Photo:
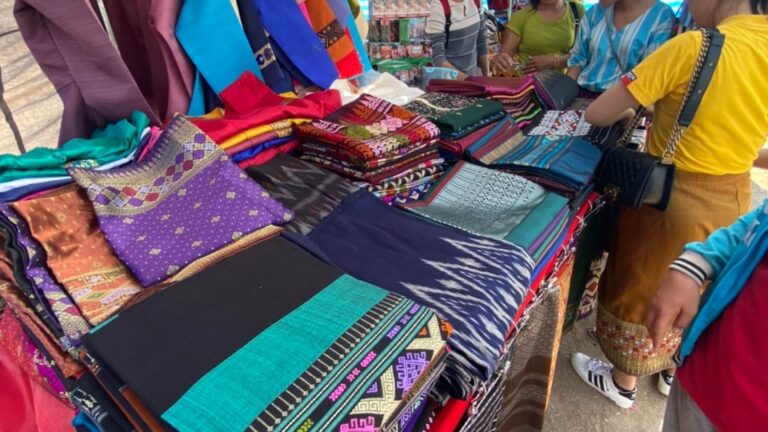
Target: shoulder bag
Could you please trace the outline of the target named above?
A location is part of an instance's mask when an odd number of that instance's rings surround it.
[[[638,208],[643,205],[650,205],[659,210],[666,210],[670,200],[675,173],[674,157],[677,146],[684,133],[691,124],[713,75],[719,59],[725,39],[724,35],[715,29],[704,29],[702,46],[697,59],[693,75],[689,83],[673,129],[662,157],[654,156],[643,151],[634,150],[627,147],[633,132],[642,115],[642,109],[640,109],[617,143],[606,152],[595,183],[597,188],[611,201],[630,208]]]

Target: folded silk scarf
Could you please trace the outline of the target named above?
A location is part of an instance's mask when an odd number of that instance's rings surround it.
[[[532,262],[527,253],[517,246],[488,238],[482,238],[447,227],[421,221],[406,213],[386,206],[366,191],[358,191],[347,199],[305,238],[294,236],[290,237],[352,275],[431,307],[454,327],[449,343],[453,351],[446,368],[465,371],[460,374],[445,373],[440,379],[455,397],[467,398],[478,383],[487,381],[494,372],[510,325],[529,287]]]
[[[153,285],[171,276],[193,261],[218,249],[245,235],[271,224],[283,224],[291,219],[291,214],[233,164],[218,146],[199,129],[183,117],[176,117],[145,160],[126,167],[103,173],[91,170],[71,169],[70,174],[86,191],[93,205],[101,227],[118,256],[130,269],[143,286]]]
[[[344,179],[329,171],[312,164],[290,156],[280,154],[265,164],[246,169],[248,175],[268,191],[280,202],[294,213],[294,219],[285,226],[286,230],[307,234],[340,204],[342,200],[358,189],[356,186]]]
[[[145,403],[149,413],[178,430],[195,430],[203,423],[208,431],[249,430],[299,430],[308,424],[320,430],[350,430],[363,424],[373,430],[387,430],[398,423],[404,412],[410,411],[441,370],[445,349],[445,336],[434,312],[402,297],[340,273],[279,236],[255,246],[158,293],[120,314],[117,318],[92,332],[86,339],[88,347],[100,357],[100,367],[111,370]],[[286,273],[281,263],[291,262],[294,268]],[[151,372],[143,365],[149,362],[154,366]]]
[[[341,108],[323,120],[317,120],[310,123],[295,126],[297,136],[309,140],[319,141],[329,145],[341,147],[353,154],[361,161],[380,158],[391,152],[415,143],[431,141],[437,138],[439,134],[438,127],[423,117],[378,98],[368,95],[363,95],[355,101]]]
[[[27,223],[31,230],[31,235],[44,247],[47,265],[75,302],[85,318],[93,325],[97,325],[112,315],[127,301],[142,288],[124,265],[118,260],[99,227],[93,208],[84,191],[74,184],[37,199],[14,203],[12,206]]]
[[[66,176],[67,172],[65,166],[71,164],[93,167],[105,164],[127,156],[137,148],[143,131],[149,126],[149,118],[141,112],[134,112],[130,120],[124,119],[93,132],[90,138],[77,138],[64,143],[59,149],[36,148],[22,155],[0,155],[0,183],[24,178]]]

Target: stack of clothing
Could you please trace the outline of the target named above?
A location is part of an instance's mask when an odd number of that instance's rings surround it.
[[[533,122],[536,117],[542,112],[542,107],[535,96],[534,81],[530,76],[519,78],[497,77],[470,77],[463,81],[437,79],[430,81],[426,91],[458,94],[466,96],[485,97],[502,103],[506,112],[512,116],[520,128],[524,128]]]
[[[343,107],[323,120],[318,120],[296,126],[296,132],[302,141],[298,150],[302,159],[318,164],[350,180],[361,183],[385,202],[401,202],[420,197],[443,171],[444,158],[440,155],[438,140],[440,129],[427,119],[408,110],[372,96],[364,95],[355,101]]]
[[[523,247],[536,262],[549,250],[564,228],[569,215],[568,199],[545,189],[540,186],[517,175],[490,169],[462,161],[457,164],[437,182],[423,200],[402,205],[406,209],[422,217],[481,236],[507,241]]]
[[[430,389],[443,370],[448,353],[444,326],[430,309],[339,272],[279,236],[248,249],[146,299],[86,336],[89,368],[135,424],[143,429],[206,430],[303,430],[311,427],[320,430],[401,430],[425,402]],[[284,271],[284,262],[291,262],[293,271]]]
[[[468,153],[473,160],[482,165],[515,173],[572,199],[586,198],[586,193],[590,190],[592,181],[602,156],[601,150],[584,138],[574,137],[561,138],[541,136],[525,137],[518,135],[495,147],[481,141],[469,148]],[[575,207],[582,203],[577,200]]]
[[[134,112],[130,120],[125,119],[94,132],[90,139],[84,138],[73,139],[65,143],[59,149],[36,148],[19,156],[7,154],[0,156],[0,202],[9,202],[24,198],[45,190],[72,183],[72,179],[66,171],[66,166],[84,166],[106,170],[129,163],[134,160],[150,138],[149,118],[144,113]]]
[[[214,140],[229,157],[242,168],[261,164],[268,161],[277,154],[289,153],[296,148],[298,141],[294,135],[294,126],[324,117],[341,107],[340,94],[335,90],[310,94],[303,98],[285,98],[276,94],[255,77],[252,73],[248,72],[222,92],[222,97],[225,102],[224,109],[218,108],[202,117],[190,119],[194,124]]]
[[[440,129],[441,144],[444,150],[455,157],[461,156],[467,147],[462,143],[470,141],[468,136],[479,130],[495,123],[505,116],[504,106],[498,102],[490,100],[445,93],[425,93],[404,107],[408,110],[427,118],[436,124]]]

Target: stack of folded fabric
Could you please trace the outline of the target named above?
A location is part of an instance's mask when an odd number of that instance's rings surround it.
[[[460,139],[452,140],[442,140],[441,143],[445,149],[455,154],[465,154],[473,146],[475,154],[483,154],[483,149],[499,153],[512,148],[519,142],[524,139],[524,135],[511,116],[506,116],[499,121],[484,127]]]
[[[443,171],[444,160],[439,151],[438,139],[440,132],[438,127],[425,118],[406,109],[369,95],[364,95],[355,101],[343,107],[323,120],[318,120],[296,126],[296,132],[302,141],[298,150],[302,159],[318,164],[354,181],[364,183],[368,189],[387,202],[402,201],[419,197]]]
[[[468,153],[473,160],[483,165],[512,172],[571,198],[584,197],[584,193],[588,191],[603,153],[587,140],[579,137],[553,138],[542,136],[521,137],[519,135],[497,146],[491,146],[483,142],[479,142],[469,148]]]
[[[84,138],[73,139],[65,143],[59,149],[36,148],[22,155],[0,155],[0,202],[10,202],[52,188],[71,183],[73,179],[67,174],[66,166],[86,166],[103,170],[126,164],[136,159],[141,147],[149,140],[149,119],[144,113],[134,112],[130,120],[124,119],[94,132],[90,139]]]
[[[422,217],[481,236],[507,241],[523,247],[535,261],[542,257],[562,230],[569,211],[567,199],[517,175],[486,168],[462,161],[456,165],[437,182],[423,200],[402,205],[406,209]]]
[[[202,117],[191,119],[193,123],[207,134],[242,168],[265,163],[277,154],[285,154],[296,148],[298,141],[294,135],[294,126],[324,117],[339,108],[341,104],[339,93],[335,90],[314,93],[302,98],[285,98],[274,93],[251,73],[248,72],[222,92],[221,97],[225,105],[224,109],[217,109]]]
[[[527,127],[543,110],[535,95],[533,79],[529,76],[520,78],[498,77],[470,77],[463,81],[436,79],[430,81],[426,91],[458,94],[466,96],[484,97],[492,99],[502,103],[506,112],[511,115],[521,128]]]
[[[429,119],[439,127],[441,132],[440,138],[443,148],[456,157],[461,155],[463,151],[460,141],[479,130],[495,123],[505,116],[504,106],[498,102],[490,100],[445,93],[426,93],[405,106],[406,109]]]
[[[147,429],[230,431],[237,430],[402,430],[426,401],[427,395],[445,366],[447,333],[433,311],[397,294],[391,293],[337,271],[279,236],[248,249],[150,297],[94,331],[84,339],[89,351],[88,366],[128,415],[131,423]],[[293,270],[286,272],[283,263],[290,262]]]

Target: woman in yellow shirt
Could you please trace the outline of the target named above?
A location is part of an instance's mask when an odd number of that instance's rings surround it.
[[[680,341],[680,330],[668,334],[661,346],[653,347],[644,324],[646,309],[669,264],[677,257],[686,243],[703,240],[717,228],[729,225],[749,210],[751,193],[749,172],[766,140],[768,133],[768,6],[768,0],[690,0],[689,6],[695,22],[704,27],[717,27],[725,37],[722,53],[710,84],[693,121],[682,137],[674,157],[677,172],[669,207],[664,212],[648,207],[620,210],[610,250],[609,261],[600,286],[597,325],[598,340],[612,366],[576,352],[572,357],[572,363],[580,377],[592,387],[621,407],[628,408],[634,403],[636,378],[662,371],[658,383],[659,391],[668,394],[674,371],[672,357]],[[662,155],[676,119],[702,43],[701,32],[689,32],[670,40],[623,77],[622,81],[599,97],[587,110],[586,121],[599,126],[611,125],[637,106],[654,106],[654,121],[648,145],[650,154]]]
[[[574,2],[570,0],[531,0],[530,5],[514,13],[504,32],[502,45],[499,54],[495,56],[492,65],[497,73],[509,72],[517,66],[513,58],[516,54],[519,58],[519,73],[532,73],[548,69],[566,69],[569,56],[569,52],[575,41],[577,27],[577,23],[584,15],[584,6],[579,2]]]

